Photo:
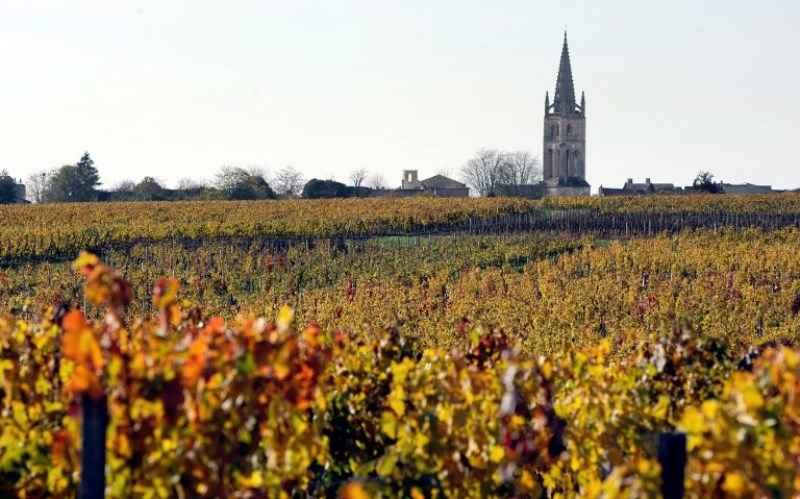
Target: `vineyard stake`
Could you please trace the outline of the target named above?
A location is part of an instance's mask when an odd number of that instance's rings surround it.
[[[661,491],[664,499],[682,499],[684,495],[684,484],[685,468],[687,460],[686,439],[686,434],[675,432],[670,433],[660,433],[658,441],[658,460],[662,468],[661,477]]]
[[[105,483],[106,433],[108,421],[108,413],[106,396],[96,399],[84,394],[81,401],[82,409],[82,436],[81,469],[79,499],[95,499],[104,497]]]

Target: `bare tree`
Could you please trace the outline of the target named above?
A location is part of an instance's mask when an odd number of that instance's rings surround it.
[[[47,189],[48,180],[50,173],[42,171],[31,175],[26,179],[26,189],[31,201],[38,203],[44,202],[45,193]]]
[[[114,186],[111,189],[112,192],[133,192],[135,189],[137,184],[133,180],[124,180],[119,182]]]
[[[177,190],[188,191],[199,189],[203,187],[203,182],[190,178],[183,178],[178,181],[177,186]]]
[[[542,173],[538,158],[528,151],[518,151],[503,153],[503,161],[504,161],[500,183],[510,185],[524,185],[533,183],[541,179]]]
[[[350,173],[349,178],[353,186],[357,188],[361,187],[365,181],[368,175],[368,171],[364,168],[360,168]]]
[[[252,167],[247,169],[239,167],[224,166],[216,176],[214,185],[224,195],[226,199],[239,200],[275,199],[276,195],[273,189],[264,177],[263,170],[259,168]]]
[[[486,196],[494,192],[494,189],[497,184],[502,183],[504,172],[504,154],[497,150],[493,149],[482,149],[476,153],[476,155],[465,163],[461,169],[461,176],[465,183],[472,187],[482,196]]]
[[[715,182],[715,175],[708,171],[700,171],[697,175],[693,182],[693,189],[714,194],[722,192],[722,182]]]
[[[286,166],[277,173],[273,179],[272,183],[277,193],[285,196],[294,197],[299,196],[302,191],[304,184],[303,174],[291,166]]]
[[[260,177],[266,179],[269,177],[268,171],[266,167],[258,165],[251,165],[244,170],[251,176],[256,177]]]
[[[378,190],[386,189],[387,183],[383,174],[379,172],[373,174],[369,179],[368,183],[371,188]]]
[[[246,180],[250,175],[244,168],[233,166],[223,166],[215,176],[214,185],[222,191],[229,191],[234,189],[238,185]]]

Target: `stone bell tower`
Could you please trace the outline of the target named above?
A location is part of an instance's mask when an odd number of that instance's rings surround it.
[[[590,185],[585,181],[586,169],[586,104],[585,95],[581,94],[581,101],[578,105],[576,100],[566,33],[565,32],[554,98],[551,105],[548,91],[545,101],[543,163],[543,173],[546,196],[567,195],[590,195]]]

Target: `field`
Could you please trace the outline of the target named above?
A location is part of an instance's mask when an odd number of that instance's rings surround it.
[[[800,494],[800,242],[800,196],[787,194],[761,197],[704,196],[528,201],[501,199],[434,199],[54,205],[0,208],[0,493],[4,496],[75,496],[80,478],[82,421],[88,400],[108,408],[105,479],[107,497],[509,497],[653,497],[662,487],[657,443],[659,434],[678,431],[687,435],[686,494],[691,497],[789,497]]]

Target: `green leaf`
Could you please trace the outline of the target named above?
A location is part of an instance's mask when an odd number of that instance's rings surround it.
[[[389,454],[382,457],[378,462],[376,468],[376,472],[381,476],[387,476],[391,475],[396,465],[397,461],[397,456],[393,454]]]
[[[393,412],[387,411],[382,413],[381,420],[381,429],[383,433],[392,438],[397,438],[397,420]]]

